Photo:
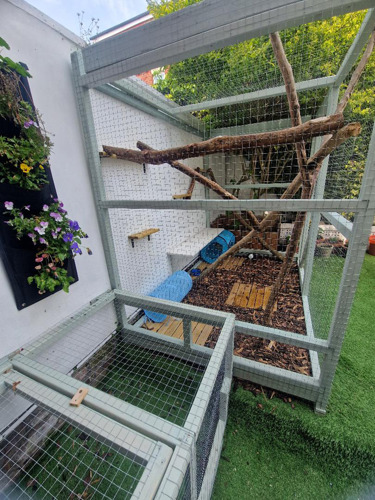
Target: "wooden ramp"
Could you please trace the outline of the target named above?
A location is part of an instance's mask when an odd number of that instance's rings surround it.
[[[263,287],[254,283],[250,284],[244,284],[237,281],[233,286],[231,291],[226,301],[226,305],[231,305],[239,307],[254,309],[265,309],[267,305],[271,292],[271,286]],[[277,304],[275,304],[274,311],[277,311]]]
[[[143,328],[178,339],[183,339],[183,322],[181,319],[177,319],[169,317],[167,317],[163,322],[159,323],[154,323],[149,321],[143,325]],[[213,326],[205,324],[192,321],[192,333],[193,343],[204,346],[207,340],[213,329]]]

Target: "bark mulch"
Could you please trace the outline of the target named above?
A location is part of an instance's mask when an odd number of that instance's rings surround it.
[[[237,320],[248,322],[264,326],[264,310],[257,310],[224,304],[233,286],[237,281],[246,284],[255,283],[260,286],[270,286],[275,282],[282,264],[275,259],[261,256],[251,259],[246,259],[242,265],[235,270],[216,269],[200,280],[195,280],[193,287],[183,302],[212,309],[234,313]],[[276,342],[235,333],[235,340],[234,354],[242,357],[285,369],[307,375],[311,375],[311,369],[308,350]],[[277,308],[272,317],[272,327],[306,335],[305,321],[297,265],[294,265],[292,270],[286,279],[277,300]],[[206,346],[213,347],[217,339],[219,330],[215,328],[206,342]]]

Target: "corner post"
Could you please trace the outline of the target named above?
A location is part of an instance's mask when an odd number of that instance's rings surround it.
[[[101,208],[98,203],[106,198],[101,166],[90,97],[89,93],[89,89],[81,85],[80,79],[85,73],[81,49],[71,55],[73,78],[73,82],[77,106],[81,123],[83,138],[85,149],[88,169],[90,176],[93,194],[107,266],[111,287],[113,289],[121,289],[121,282],[117,262],[108,208]],[[115,299],[115,309],[117,317],[118,325],[121,329],[127,321],[124,306]]]
[[[359,199],[367,202],[367,207],[356,214],[353,226],[353,230],[345,263],[336,304],[331,323],[328,341],[330,353],[326,355],[321,367],[319,395],[315,403],[315,410],[319,413],[325,413],[331,391],[333,379],[338,362],[357,286],[371,228],[375,212],[375,122],[373,129]]]

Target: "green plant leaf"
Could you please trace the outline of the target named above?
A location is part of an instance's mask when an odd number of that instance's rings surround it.
[[[10,50],[10,47],[6,41],[1,37],[0,38],[0,47],[4,47],[9,50]]]

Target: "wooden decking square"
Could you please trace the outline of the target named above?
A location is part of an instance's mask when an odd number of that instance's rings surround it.
[[[219,265],[217,269],[233,270],[237,270],[243,264],[246,259],[243,257],[230,257],[220,264]],[[210,265],[206,262],[202,262],[195,268],[198,269],[202,272]],[[193,280],[196,279],[195,275],[194,277],[193,275]]]
[[[237,281],[233,286],[226,301],[226,305],[231,305],[239,307],[254,309],[261,309],[265,310],[266,307],[271,294],[271,286],[263,287],[254,283],[250,284],[244,284]],[[275,312],[277,309],[277,302],[274,307]]]
[[[155,323],[149,322],[145,323],[143,327],[149,330],[175,338],[179,339],[183,339],[183,322],[181,319],[177,319],[169,317],[167,317],[164,321],[159,323]],[[202,323],[192,321],[192,333],[193,343],[204,346],[207,340],[213,329],[213,326]]]
[[[219,263],[218,269],[235,270],[236,270],[243,264],[246,259],[242,257],[229,257],[220,264]]]

